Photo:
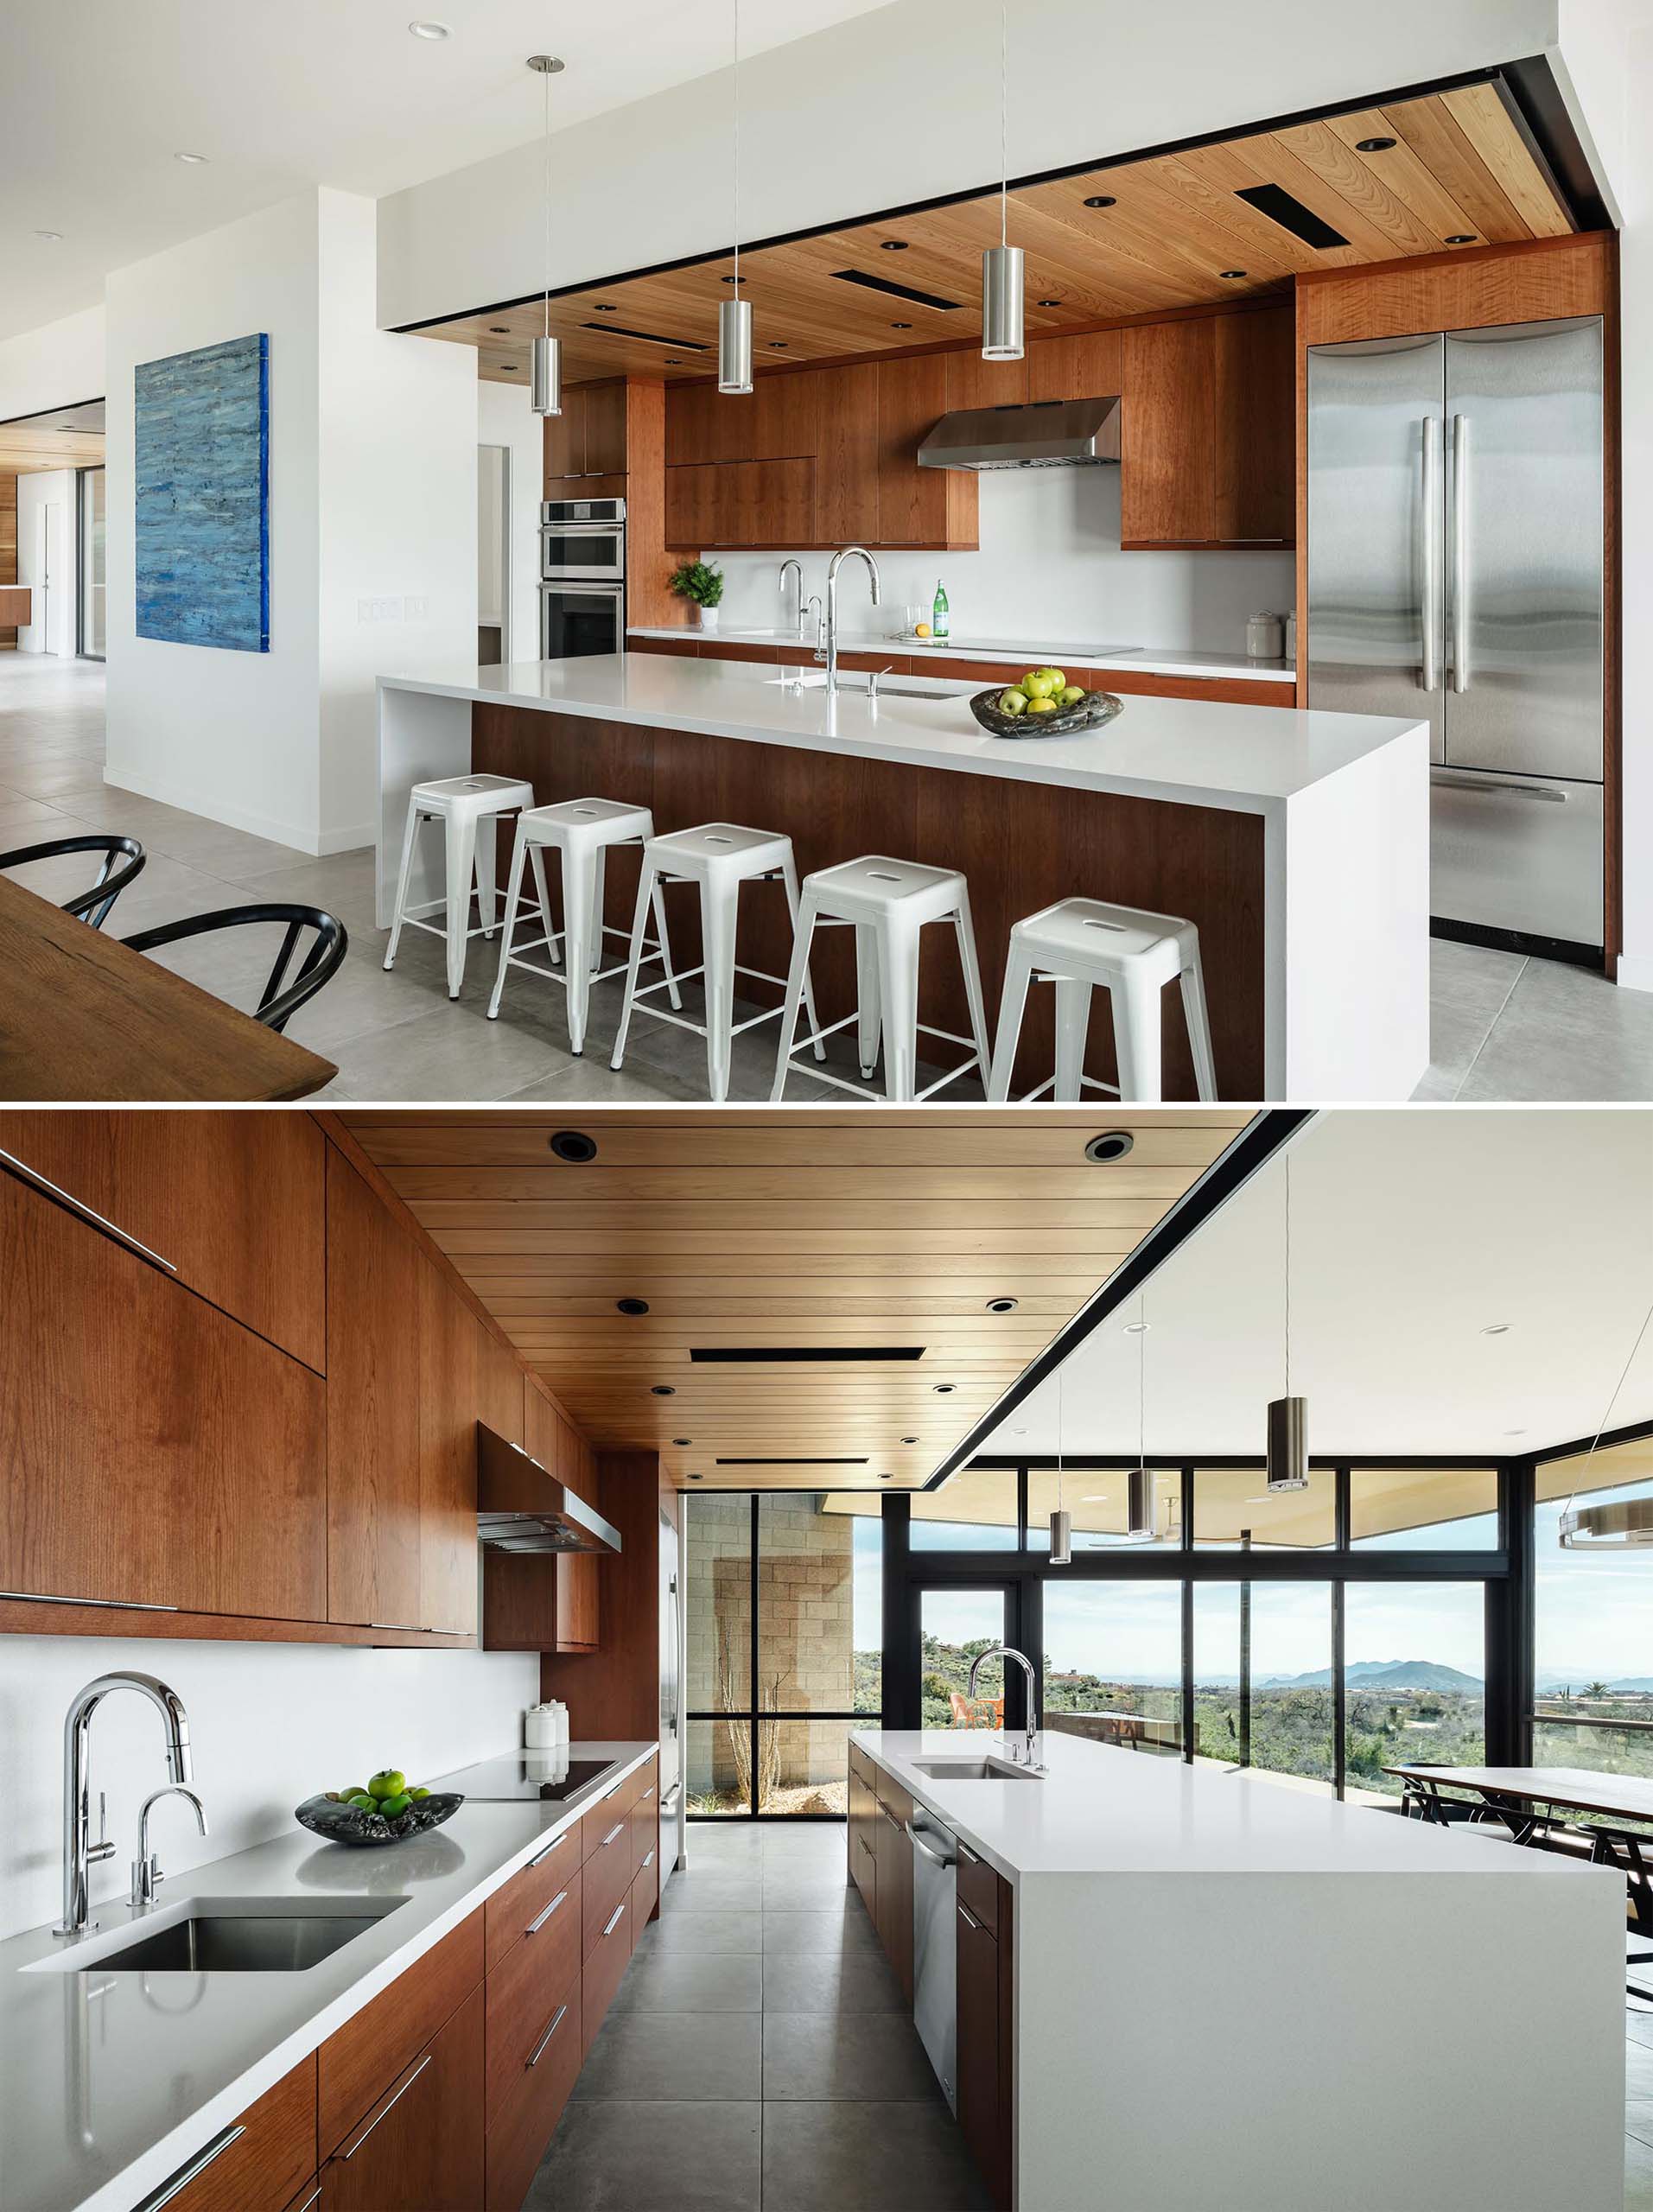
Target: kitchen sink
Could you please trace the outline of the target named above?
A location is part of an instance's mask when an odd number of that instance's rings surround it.
[[[934,703],[950,703],[952,696],[922,685],[881,678],[875,696],[880,699],[896,696],[927,700]],[[798,691],[815,691],[826,690],[825,676],[787,673],[767,680],[779,686]],[[865,696],[868,688],[864,680],[855,681],[842,679],[837,688],[841,693]]]
[[[920,1759],[911,1762],[916,1771],[932,1779],[944,1781],[982,1780],[1020,1780],[1039,1781],[1045,1778],[1041,1771],[993,1758],[971,1758]]]
[[[170,1915],[135,1923],[99,1942],[79,1944],[39,1965],[60,1971],[220,1973],[225,1972],[305,1972],[367,1931],[406,1900],[346,1897],[335,1900],[193,1898],[181,1901]]]

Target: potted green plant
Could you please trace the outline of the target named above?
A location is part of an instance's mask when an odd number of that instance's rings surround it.
[[[719,569],[697,559],[680,564],[669,581],[669,588],[675,594],[688,600],[696,610],[700,629],[713,632],[718,626],[718,608],[724,591],[725,577]]]

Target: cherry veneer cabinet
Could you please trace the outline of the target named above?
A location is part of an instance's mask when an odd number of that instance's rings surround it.
[[[591,1653],[600,1647],[601,1576],[612,1563],[594,1554],[517,1554],[490,1551],[484,1554],[483,1644],[488,1649]],[[595,1455],[542,1383],[531,1376],[525,1384],[521,1441],[527,1453],[588,1504],[597,1504],[598,1483]],[[601,1734],[582,1714],[582,1726],[587,1734]]]
[[[665,551],[664,388],[659,380],[612,378],[564,386],[561,415],[545,417],[544,436],[544,496],[548,499],[623,498],[626,504],[627,600],[633,620],[658,623],[681,618],[683,605],[666,588],[676,563]]]
[[[318,2060],[314,2052],[238,2116],[241,2135],[226,2144],[195,2177],[166,2201],[170,2212],[283,2212],[290,2204],[302,2205],[315,2186]]]
[[[672,385],[665,395],[666,543],[676,550],[807,550],[845,543],[974,550],[978,542],[977,480],[965,472],[920,469],[917,449],[933,423],[950,410],[1122,394],[1123,540],[1133,550],[1290,543],[1294,529],[1293,308],[1272,305],[1183,315],[1031,341],[1021,362],[986,363],[976,345],[760,376],[750,397],[729,397],[705,383]]]
[[[0,1432],[7,1440],[6,1481],[0,1488],[0,1592],[320,1623],[327,1618],[326,1385],[321,1377],[12,1173],[0,1173],[0,1311],[5,1314],[5,1357],[0,1363]]]
[[[0,1110],[0,1149],[168,1263],[181,1282],[319,1372],[325,1370],[325,1139],[308,1115],[129,1111],[92,1117],[60,1111]]]
[[[880,1768],[874,1766],[873,1853],[876,1866],[874,1911],[874,1926],[910,2006],[914,1995],[912,1847],[905,1826],[915,1811],[912,1796]]]

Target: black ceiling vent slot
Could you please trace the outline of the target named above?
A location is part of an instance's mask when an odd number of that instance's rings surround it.
[[[718,1466],[744,1467],[819,1466],[863,1466],[870,1463],[868,1458],[720,1458],[714,1462]]]
[[[611,337],[623,338],[670,348],[698,351],[711,351],[708,343],[661,335],[596,321],[583,322],[582,327]]]
[[[1298,199],[1275,183],[1239,190],[1236,195],[1311,247],[1319,250],[1345,246],[1351,242]]]
[[[943,311],[955,311],[961,306],[961,302],[930,294],[887,279],[855,270],[846,269],[830,273],[836,279],[912,303]]]
[[[924,1346],[895,1346],[852,1347],[836,1345],[823,1347],[787,1347],[769,1345],[746,1347],[722,1345],[691,1349],[689,1356],[693,1363],[753,1363],[897,1361],[913,1362],[924,1357]]]

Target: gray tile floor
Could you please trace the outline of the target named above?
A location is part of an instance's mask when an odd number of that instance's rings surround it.
[[[372,855],[365,849],[321,860],[118,789],[104,783],[104,671],[99,664],[9,652],[0,654],[0,849],[97,828],[120,828],[140,838],[150,856],[144,874],[117,905],[110,926],[123,936],[165,918],[261,897],[323,905],[344,921],[351,939],[346,966],[288,1032],[338,1065],[328,1095],[362,1101],[704,1101],[706,1091],[703,1040],[677,1028],[639,1020],[619,1074],[607,1067],[620,995],[618,979],[597,992],[584,1056],[569,1054],[561,988],[514,976],[498,1022],[485,1019],[494,970],[494,946],[474,941],[461,999],[448,1000],[439,940],[406,931],[395,972],[383,971],[385,935],[374,925]],[[1437,941],[1432,955],[1432,1065],[1415,1095],[1420,1100],[1642,1100],[1653,1098],[1653,995],[1618,990],[1597,975],[1520,957]],[[271,944],[208,939],[163,957],[194,980],[242,1005],[253,1004],[274,950]],[[736,1043],[732,1098],[766,1100],[772,1075],[774,1029],[768,1025]],[[20,872],[19,880],[65,897],[87,880],[76,862]],[[788,1100],[844,1100],[845,1094],[795,1076]],[[980,1099],[980,1089],[963,1082],[944,1095],[950,1100]],[[842,1040],[834,1040],[833,1060],[853,1074]],[[693,986],[685,1011],[698,1011]]]
[[[669,1882],[661,1919],[645,1931],[528,2198],[525,2212],[978,2212],[989,2203],[857,1894],[846,1887],[842,1825],[690,1824],[689,1869]]]

